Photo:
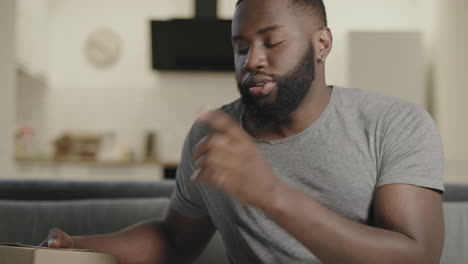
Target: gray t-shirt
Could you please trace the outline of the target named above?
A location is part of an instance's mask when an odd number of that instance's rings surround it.
[[[410,184],[443,191],[443,156],[441,142],[436,128],[430,115],[420,107],[395,98],[357,89],[345,88],[334,86],[330,102],[318,120],[299,134],[284,139],[269,141],[258,140],[257,144],[277,176],[287,183],[322,203],[326,207],[347,218],[360,223],[372,225],[372,200],[374,191],[377,187],[388,184]],[[233,263],[321,263],[313,254],[260,210],[242,203],[220,190],[208,185],[192,183],[189,179],[195,168],[191,158],[192,151],[196,143],[211,131],[202,125],[195,123],[186,139],[183,149],[181,163],[177,172],[177,188],[171,199],[170,207],[185,216],[195,218],[210,217],[223,239],[227,249],[227,254]],[[243,104],[238,100],[221,108],[239,121],[243,111]]]

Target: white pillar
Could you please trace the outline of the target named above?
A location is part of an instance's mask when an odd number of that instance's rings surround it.
[[[447,163],[447,167],[451,173],[459,174],[453,176],[468,182],[468,78],[468,31],[467,27],[468,23],[468,16],[465,15],[468,10],[468,1],[464,0],[437,0],[435,7],[435,27],[432,35],[434,56],[434,61],[435,112],[437,121],[442,135]]]
[[[14,170],[13,169],[13,139],[15,108],[15,59],[14,44],[15,0],[1,0],[0,3],[0,178],[13,177]]]

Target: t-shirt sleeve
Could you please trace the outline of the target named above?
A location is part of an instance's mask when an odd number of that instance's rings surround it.
[[[177,170],[176,177],[176,188],[170,199],[170,208],[173,209],[184,216],[192,218],[201,218],[209,216],[201,193],[199,184],[193,183],[190,178],[196,168],[192,161],[192,150],[198,141],[197,140],[202,137],[197,135],[200,131],[200,125],[195,124],[186,138],[184,144],[181,157],[181,162]]]
[[[444,192],[443,175],[443,166],[444,162],[442,146],[438,131],[431,117],[425,110],[418,106],[414,105],[400,105],[387,113],[387,117],[382,135],[381,144],[381,160],[377,182],[377,187],[388,184],[409,184],[441,191]]]

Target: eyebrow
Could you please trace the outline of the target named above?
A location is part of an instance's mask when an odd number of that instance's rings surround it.
[[[275,24],[275,25],[268,26],[259,30],[254,34],[258,35],[262,35],[268,33],[268,32],[276,30],[284,26],[280,25]],[[241,40],[245,39],[245,37],[237,35],[236,36],[232,36],[232,41]]]

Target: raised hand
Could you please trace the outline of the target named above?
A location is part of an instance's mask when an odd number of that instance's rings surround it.
[[[278,186],[283,183],[275,175],[272,169],[266,162],[261,152],[253,140],[244,130],[241,125],[224,112],[218,111],[211,111],[205,110],[198,116],[198,121],[206,125],[213,131],[212,135],[204,138],[194,147],[193,160],[197,168],[191,178],[194,181],[207,183],[218,187],[242,201],[254,206],[260,207],[266,203]]]

